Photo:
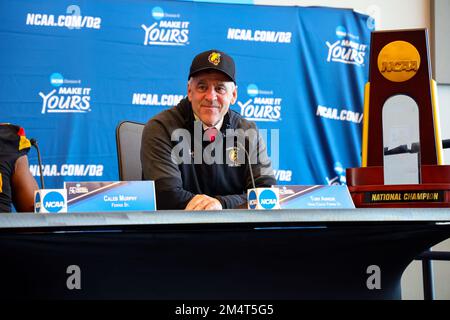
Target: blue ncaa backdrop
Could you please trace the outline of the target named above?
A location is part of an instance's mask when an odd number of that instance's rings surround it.
[[[41,148],[47,187],[62,187],[64,181],[109,181],[118,179],[115,128],[122,119],[145,122],[154,115],[176,104],[186,93],[188,70],[193,57],[201,51],[213,48],[225,51],[235,58],[237,69],[238,101],[232,108],[248,119],[255,121],[266,138],[278,182],[282,184],[322,184],[345,183],[344,168],[360,166],[363,90],[368,71],[370,28],[373,24],[367,16],[349,10],[317,7],[285,7],[176,1],[119,0],[61,1],[3,0],[0,4],[0,44],[0,121],[18,124],[24,127],[28,137],[36,138]],[[36,152],[30,152],[30,169],[35,176],[39,175]]]

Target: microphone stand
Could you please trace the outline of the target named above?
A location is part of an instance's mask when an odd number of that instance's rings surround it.
[[[40,175],[41,189],[45,189],[43,175],[42,168],[42,164],[41,160],[40,151],[37,142],[37,140],[33,138],[30,140],[31,145],[37,150],[38,160],[39,169]]]
[[[256,189],[254,177],[249,154],[244,145],[242,145],[236,138],[236,145],[237,145],[243,149],[247,158],[249,170],[250,171],[250,175],[253,188],[254,189]]]

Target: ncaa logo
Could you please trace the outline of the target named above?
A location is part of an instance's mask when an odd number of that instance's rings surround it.
[[[258,95],[259,91],[257,85],[253,84],[249,84],[251,85],[248,85],[247,90],[247,94],[252,97],[254,97]]]
[[[277,202],[277,196],[273,190],[269,189],[267,189],[262,192],[259,197],[259,201],[262,208],[269,210],[272,209],[276,206]]]
[[[44,196],[41,204],[48,212],[52,213],[56,213],[60,211],[64,208],[64,205],[65,201],[63,195],[57,192],[53,191],[54,192],[50,192]]]
[[[59,87],[64,83],[64,79],[62,75],[59,73],[52,73],[50,77],[50,81],[51,85],[55,87]]]
[[[338,38],[343,38],[347,36],[347,32],[346,28],[342,26],[338,26],[336,29],[336,34]]]
[[[162,8],[160,7],[154,7],[152,10],[152,15],[155,20],[159,20],[163,18],[164,16],[164,12]]]
[[[248,204],[250,209],[255,209],[257,205],[257,196],[255,191],[253,190],[249,193],[248,198]]]

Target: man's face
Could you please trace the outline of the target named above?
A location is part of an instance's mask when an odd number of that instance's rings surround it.
[[[237,96],[237,90],[235,85],[224,73],[213,71],[209,71],[207,72],[202,72],[192,77],[188,83],[188,98],[192,105],[193,111],[204,124],[208,126],[214,126],[220,121],[227,112],[230,105],[235,103]]]

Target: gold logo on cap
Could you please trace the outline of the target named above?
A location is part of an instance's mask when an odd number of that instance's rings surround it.
[[[229,154],[229,158],[232,162],[236,162],[238,158],[238,153],[237,148],[234,148],[230,150]]]
[[[394,41],[383,47],[378,56],[378,68],[381,74],[387,79],[394,82],[403,82],[408,80],[415,76],[420,66],[421,61],[419,51],[411,43],[404,41]]]
[[[217,66],[220,62],[221,54],[216,52],[212,52],[209,56],[208,58],[209,62]]]

